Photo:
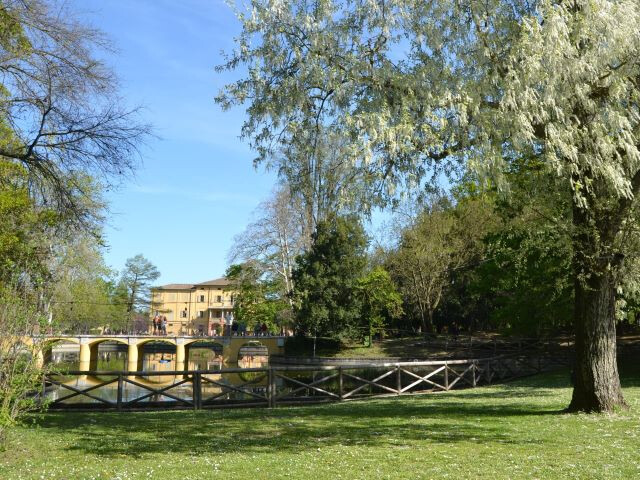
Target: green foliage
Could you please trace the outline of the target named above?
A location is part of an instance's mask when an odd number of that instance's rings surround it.
[[[433,331],[436,327],[441,328],[445,322],[450,326],[453,322],[452,318],[436,323],[436,315],[443,302],[451,302],[456,278],[459,282],[464,279],[462,273],[472,269],[485,255],[484,246],[481,241],[495,222],[492,197],[481,194],[475,194],[464,197],[459,196],[455,205],[450,199],[434,197],[400,233],[401,237],[397,247],[390,251],[386,263],[404,299],[407,318],[405,329],[409,330],[420,329],[424,331]],[[469,302],[464,297],[460,302]],[[461,291],[461,295],[466,295],[467,291]]]
[[[528,335],[544,332],[554,332],[571,325],[573,306],[573,285],[571,281],[571,249],[566,237],[559,233],[554,227],[534,230],[505,229],[487,238],[489,261],[480,266],[476,272],[474,289],[481,295],[492,299],[491,324],[498,329]]]
[[[5,287],[0,287],[0,449],[4,449],[7,438],[8,432],[24,419],[26,414],[40,407],[34,395],[42,386],[42,377],[43,371],[37,364],[38,356],[42,350],[42,344],[29,345],[22,342],[22,336],[32,334],[38,336],[38,332],[43,331],[47,325],[45,317],[32,307],[29,301],[21,298],[18,291]]]
[[[369,335],[384,334],[385,328],[389,319],[398,319],[402,314],[402,297],[398,292],[388,272],[382,266],[377,266],[357,281],[355,295],[361,307],[360,320],[360,325],[364,333]]]
[[[311,249],[297,258],[297,265],[293,273],[296,326],[300,332],[315,336],[336,336],[344,334],[351,336],[363,335],[360,328],[361,304],[357,294],[358,282],[364,273],[367,262],[366,254],[367,238],[359,219],[354,216],[339,216],[331,219],[318,222]]]
[[[17,164],[0,158],[0,284],[14,284],[22,274],[26,272],[37,281],[47,274],[46,261],[49,252],[44,233],[51,227],[55,226],[59,217],[53,212],[44,208],[37,208],[29,192],[27,171]]]
[[[245,326],[251,332],[257,327],[265,324],[270,332],[279,332],[283,322],[283,315],[290,307],[287,301],[281,296],[282,286],[270,277],[265,275],[260,264],[253,262],[246,262],[242,264],[231,265],[224,276],[231,282],[230,287],[234,292],[234,317],[235,321]]]
[[[556,332],[572,325],[574,298],[573,294],[571,225],[568,220],[571,200],[570,192],[559,183],[555,177],[541,170],[539,161],[532,159],[521,159],[511,162],[507,174],[512,190],[508,197],[496,197],[496,211],[500,218],[500,224],[485,237],[486,261],[477,269],[472,288],[474,292],[493,300],[490,317],[493,328],[530,335],[545,332]]]

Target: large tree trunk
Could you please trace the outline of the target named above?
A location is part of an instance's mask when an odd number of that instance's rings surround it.
[[[593,277],[588,281],[576,280],[575,291],[575,310],[576,354],[574,376],[575,382],[572,400],[569,407],[569,411],[606,412],[611,411],[616,407],[625,405],[620,384],[616,356],[615,299],[615,285],[609,272]]]
[[[614,275],[618,260],[612,259],[611,252],[599,242],[603,237],[596,225],[584,210],[574,208],[574,224],[577,233],[574,244],[575,306],[574,316],[575,344],[574,389],[569,411],[608,412],[620,406],[626,406],[622,393],[617,366],[615,300],[616,286]]]

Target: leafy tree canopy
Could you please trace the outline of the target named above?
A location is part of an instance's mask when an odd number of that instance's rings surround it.
[[[218,99],[224,107],[248,102],[248,117],[242,130],[263,161],[271,157],[278,145],[310,145],[307,132],[335,131],[350,139],[349,164],[362,173],[372,198],[390,199],[402,187],[416,188],[427,173],[456,173],[463,165],[507,191],[509,164],[534,158],[541,169],[557,178],[561,191],[568,191],[571,201],[565,220],[571,225],[572,269],[575,294],[574,325],[576,329],[576,381],[571,410],[608,411],[624,404],[616,364],[615,335],[615,303],[625,256],[619,247],[640,190],[640,62],[640,4],[634,0],[489,0],[399,0],[366,2],[327,0],[321,2],[253,0],[248,14],[239,13],[243,29],[224,69],[247,68],[245,77],[224,89]]]
[[[293,272],[296,325],[300,332],[316,336],[362,335],[359,323],[361,316],[361,304],[357,294],[358,282],[363,275],[367,264],[366,250],[367,246],[367,238],[359,219],[354,216],[340,216],[318,222],[311,249],[298,257],[297,265]]]

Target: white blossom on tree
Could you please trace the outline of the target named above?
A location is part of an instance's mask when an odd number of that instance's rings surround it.
[[[640,4],[633,0],[485,0],[444,0],[294,1],[252,0],[250,11],[239,15],[244,28],[224,68],[248,67],[248,74],[224,90],[218,98],[224,107],[246,102],[248,116],[242,132],[258,153],[258,161],[266,161],[278,145],[303,145],[305,133],[319,124],[350,139],[350,161],[371,193],[390,199],[403,187],[415,188],[428,174],[455,173],[458,168],[471,168],[479,177],[489,178],[507,193],[509,185],[503,172],[514,159],[552,173],[573,192],[571,219],[575,278],[576,380],[571,410],[606,411],[624,404],[616,364],[615,329],[616,277],[625,257],[616,246],[640,189],[639,139],[640,51]]]

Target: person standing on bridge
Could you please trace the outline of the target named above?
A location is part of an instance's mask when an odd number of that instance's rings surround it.
[[[167,334],[167,320],[166,316],[162,316],[161,324],[162,334],[162,335],[166,336]]]

